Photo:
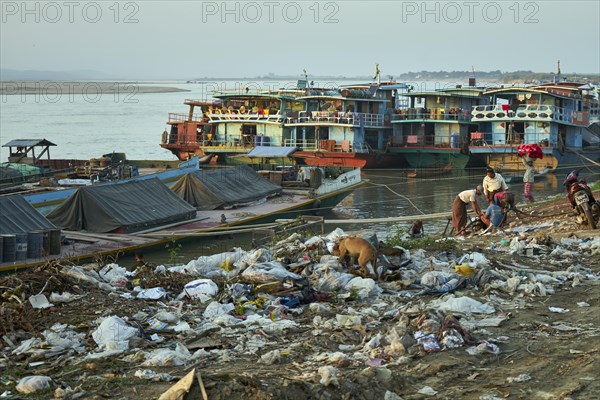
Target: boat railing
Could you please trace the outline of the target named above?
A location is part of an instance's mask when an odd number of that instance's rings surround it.
[[[537,144],[541,147],[560,147],[558,136],[553,138],[549,133],[521,133],[517,132],[509,133],[479,132],[471,132],[470,137],[470,146],[479,147],[491,147],[489,148],[500,147],[505,148],[508,146],[512,146],[522,144]]]
[[[405,108],[401,109],[395,110],[391,117],[391,121],[429,120],[460,121],[471,121],[471,114],[468,109],[458,108]]]
[[[268,109],[250,110],[242,110],[228,109],[222,110],[218,109],[207,112],[207,116],[210,121],[216,122],[231,121],[253,121],[284,123],[288,118],[281,114],[279,110],[274,112]]]
[[[456,148],[460,147],[459,138],[459,134],[453,133],[455,134],[419,135],[412,135],[396,136],[392,138],[392,142],[390,143],[390,147],[417,148],[421,148],[425,147],[430,148]]]
[[[336,111],[299,111],[297,118],[290,119],[290,123],[308,124],[319,123],[340,124],[344,125],[359,126],[361,125],[361,121],[366,126],[375,126],[379,127],[384,126],[385,120],[385,116],[382,114],[366,113],[359,113]]]
[[[501,120],[525,121],[533,119],[537,121],[553,121],[587,126],[590,120],[589,111],[576,111],[557,106],[541,104],[529,104],[519,105],[516,109],[511,109],[509,104],[499,105],[478,106],[474,106],[471,115],[474,122]]]
[[[314,151],[318,150],[318,144],[316,140],[293,139],[285,139],[284,142],[284,146],[291,147],[296,147],[301,150],[308,151]]]
[[[168,123],[190,122],[202,122],[204,117],[200,114],[193,114],[190,119],[190,115],[188,113],[169,113],[168,118]]]
[[[278,98],[282,96],[291,97],[301,97],[306,95],[306,91],[302,89],[287,88],[269,89],[263,89],[239,86],[233,88],[225,89],[212,90],[211,93],[213,97],[224,96],[254,96]]]

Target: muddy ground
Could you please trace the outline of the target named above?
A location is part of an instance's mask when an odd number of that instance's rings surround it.
[[[484,302],[492,298],[496,308],[495,315],[507,318],[498,326],[472,329],[474,345],[485,339],[496,344],[501,353],[467,354],[468,345],[436,352],[428,352],[405,336],[402,350],[392,354],[373,348],[368,358],[352,357],[380,334],[384,336],[401,325],[415,326],[421,315],[436,313],[425,306],[440,294],[426,294],[404,299],[398,297],[399,281],[380,284],[390,289],[375,299],[335,298],[295,311],[275,317],[293,320],[297,324],[283,331],[270,331],[259,326],[241,330],[207,330],[198,335],[159,331],[169,344],[177,340],[187,344],[190,352],[204,348],[206,355],[185,365],[147,368],[137,361],[118,356],[88,360],[72,351],[53,357],[43,355],[11,355],[11,350],[20,342],[59,322],[75,325],[77,332],[86,332],[86,351],[92,351],[95,346],[90,334],[98,317],[111,315],[130,316],[137,312],[156,308],[156,302],[124,299],[94,287],[74,283],[56,272],[59,267],[49,266],[33,276],[29,273],[3,278],[0,284],[5,295],[2,304],[1,325],[0,391],[10,391],[8,398],[156,399],[176,382],[145,380],[134,376],[136,371],[146,369],[180,378],[194,368],[200,373],[208,399],[508,399],[600,399],[600,281],[592,275],[600,273],[600,256],[584,252],[553,256],[542,254],[531,257],[495,250],[501,240],[515,236],[509,232],[457,240],[456,254],[480,251],[492,262],[488,269],[508,273],[511,267],[525,278],[532,271],[562,272],[570,267],[583,273],[552,285],[555,292],[546,296],[518,291],[512,294],[485,285],[459,289],[455,295],[466,295]],[[538,243],[556,242],[565,237],[585,240],[600,237],[600,230],[592,231],[577,225],[565,200],[560,198],[545,204],[522,208],[526,213],[535,212],[536,217],[522,216],[511,219],[511,226],[552,222],[553,226],[530,231],[523,237],[536,238]],[[32,295],[44,289],[66,290],[85,295],[83,299],[42,310],[34,310],[25,300],[21,306],[7,299],[20,282]],[[26,375],[47,375],[54,381],[51,389],[27,395],[18,394],[14,383]],[[320,325],[314,320],[335,320],[337,314],[349,314],[348,307],[361,311],[361,322],[352,326]],[[206,305],[199,302],[187,302],[183,314],[200,316]],[[145,336],[132,346],[146,351],[165,346],[153,343]],[[197,380],[188,398],[202,398]],[[335,378],[329,380],[323,367],[333,367]],[[551,312],[549,306],[570,310],[563,313]],[[175,291],[184,281],[171,283]],[[65,392],[56,391],[56,387],[71,388]],[[249,346],[250,342],[259,343],[255,349]],[[337,352],[347,356],[332,356]]]

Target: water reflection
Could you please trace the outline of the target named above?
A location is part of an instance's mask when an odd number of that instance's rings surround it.
[[[349,224],[329,224],[324,227],[326,233],[339,227],[347,232],[374,233],[382,240],[390,233],[394,233],[397,228],[408,229],[412,221],[392,223],[376,223],[368,219],[386,217],[413,216],[417,219],[418,215],[451,211],[453,199],[460,191],[475,187],[481,183],[486,172],[479,170],[471,170],[455,171],[450,175],[428,178],[409,178],[406,171],[394,170],[372,170],[363,172],[363,179],[368,181],[334,208],[322,215],[327,219],[353,219],[366,221]],[[247,234],[233,237],[223,237],[217,240],[208,240],[193,244],[184,244],[177,254],[176,261],[181,264],[202,255],[207,255],[228,251],[234,247],[241,247],[248,250],[251,246],[251,235]],[[541,199],[547,196],[563,193],[562,181],[565,175],[561,172],[536,178],[533,194],[536,199]],[[424,221],[425,234],[440,234],[447,225],[447,218],[434,221]],[[147,261],[154,263],[171,263],[168,251],[147,255]],[[517,202],[523,201],[523,182],[517,179],[507,185],[515,193]],[[598,180],[598,175],[591,172],[583,176],[590,181]],[[481,198],[480,205],[486,207]]]

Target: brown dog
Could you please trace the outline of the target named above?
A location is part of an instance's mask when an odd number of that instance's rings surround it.
[[[358,257],[358,263],[361,271],[360,275],[365,278],[371,274],[367,266],[367,262],[371,262],[372,268],[376,271],[377,250],[366,240],[358,237],[348,237],[340,240],[338,244],[334,248],[332,252],[333,255],[339,257],[340,260],[344,260],[347,254],[351,257],[351,265],[354,264],[355,257]]]

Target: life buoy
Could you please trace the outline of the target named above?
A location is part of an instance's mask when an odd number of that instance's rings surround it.
[[[162,133],[162,143],[165,144],[167,143],[168,134],[166,130]]]

